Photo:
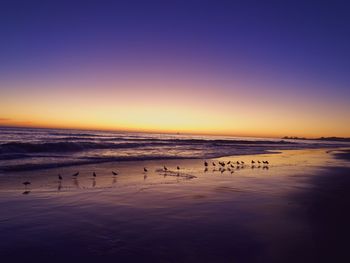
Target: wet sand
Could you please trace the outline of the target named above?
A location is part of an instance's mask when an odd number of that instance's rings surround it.
[[[345,262],[349,215],[348,210],[350,197],[348,191],[350,184],[349,174],[350,163],[341,152],[322,149],[284,151],[279,154],[251,155],[226,157],[209,161],[208,171],[204,170],[203,160],[176,160],[110,163],[55,169],[0,174],[0,253],[4,262],[36,261],[41,262],[221,262],[324,262],[334,258],[336,262]],[[218,161],[244,161],[245,165],[235,165],[231,170],[219,171]],[[249,164],[253,160],[269,160],[269,166]],[[31,185],[25,188],[21,183],[30,180]],[[75,180],[71,175],[77,171],[81,172]],[[57,177],[58,172],[64,177],[61,183]],[[162,170],[163,164],[169,168],[168,173]],[[118,175],[113,177],[112,170],[117,171]],[[143,173],[143,167],[147,167],[148,173]],[[96,179],[91,175],[94,170],[97,175]],[[216,163],[216,168],[211,165],[212,161]],[[180,170],[175,169],[179,164]]]

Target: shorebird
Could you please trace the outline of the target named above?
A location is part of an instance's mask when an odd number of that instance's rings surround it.
[[[207,168],[208,164],[206,160],[204,163],[204,167],[205,165]]]
[[[180,170],[180,168],[181,167],[177,166],[177,170]]]
[[[225,163],[223,162],[219,162],[219,163],[223,168],[225,165]]]
[[[24,181],[26,182],[23,182],[23,184],[25,187],[31,184],[32,183],[28,181]]]
[[[228,161],[227,164],[229,165],[231,162],[232,161]]]
[[[234,167],[231,163],[230,167],[231,165],[231,168],[235,168]]]
[[[257,162],[260,164],[262,163],[258,160]]]
[[[79,175],[79,172],[74,173],[72,176],[76,176],[75,177]]]
[[[240,162],[238,161],[235,163],[238,165],[240,165]]]
[[[166,171],[168,170],[166,166],[163,166],[165,172]]]
[[[267,161],[264,163],[269,164],[269,162]]]
[[[241,161],[241,164],[244,165],[245,164],[244,161]]]
[[[113,176],[114,175],[118,175],[118,173],[114,171],[112,171]]]
[[[58,179],[61,180],[64,178],[59,174],[58,175]]]
[[[217,166],[216,165],[213,161],[212,164],[213,166]]]
[[[252,159],[251,164],[255,164],[255,161],[253,160]]]
[[[94,171],[93,173],[93,177],[96,177],[96,173]]]
[[[147,168],[143,167],[145,168],[143,168],[144,172],[148,172]]]

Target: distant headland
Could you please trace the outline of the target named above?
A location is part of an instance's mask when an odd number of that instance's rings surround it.
[[[350,142],[350,138],[342,137],[327,137],[313,138],[297,137],[289,136],[285,136],[281,138],[283,139],[287,139],[300,140],[308,140],[325,141],[333,141],[346,142]]]

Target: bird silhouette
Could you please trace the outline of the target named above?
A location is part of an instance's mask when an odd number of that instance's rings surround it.
[[[79,172],[74,173],[72,176],[76,176],[75,177],[79,175]]]
[[[143,167],[144,172],[148,172],[148,169],[144,167],[144,169]]]
[[[217,166],[216,165],[213,161],[212,164],[213,166]]]
[[[168,170],[166,166],[163,167],[165,172],[166,171]]]
[[[96,177],[96,173],[94,171],[93,173],[93,177]]]
[[[205,165],[207,168],[208,164],[206,160],[204,163],[204,167]]]
[[[59,174],[58,175],[58,179],[61,180],[64,178]]]
[[[252,159],[251,164],[255,164],[255,161],[253,160]]]
[[[112,171],[113,176],[114,175],[118,175],[118,173],[114,171]]]
[[[180,168],[181,167],[177,166],[177,170],[180,170]]]

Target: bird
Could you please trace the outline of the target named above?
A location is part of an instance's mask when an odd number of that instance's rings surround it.
[[[255,161],[253,160],[250,162],[253,164],[255,164]]]
[[[145,167],[143,168],[144,172],[148,172],[148,169]]]
[[[114,171],[112,171],[113,176],[114,175],[118,175],[118,173]]]
[[[244,163],[244,161],[241,161],[242,166]]]
[[[58,179],[61,180],[64,178],[59,174],[58,175]]]
[[[215,162],[212,162],[212,165],[215,166],[216,166]]]
[[[230,167],[231,165],[231,168],[235,168],[234,167],[231,163]]]
[[[79,174],[79,172],[77,172],[72,175],[73,176],[78,176]]]
[[[166,166],[163,167],[165,172],[166,171],[168,170]]]
[[[269,164],[269,162],[267,161],[264,163]]]
[[[227,164],[229,165],[231,162],[232,161],[228,161]]]
[[[208,164],[206,160],[204,163],[204,167],[205,165],[207,168]]]
[[[26,182],[23,182],[23,185],[27,186],[31,184],[32,183],[28,181],[24,181]]]
[[[96,177],[96,173],[94,171],[93,173],[93,177]]]
[[[180,170],[180,168],[181,167],[177,166],[177,170]]]
[[[262,163],[258,160],[257,162],[260,164]]]
[[[241,163],[238,161],[235,163],[238,165]]]

